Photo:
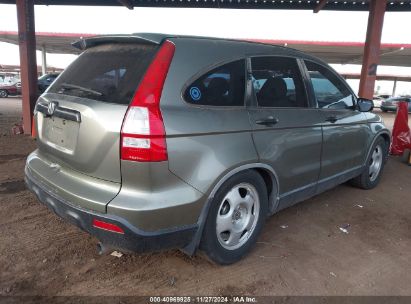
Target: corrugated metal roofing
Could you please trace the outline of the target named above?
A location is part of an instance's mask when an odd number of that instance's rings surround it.
[[[130,8],[135,7],[178,7],[182,8],[186,7],[197,8],[221,8],[244,9],[286,9],[313,10],[321,2],[318,0],[34,0],[35,5],[70,5],[93,6],[126,6]],[[368,11],[370,0],[365,0],[361,1],[355,0],[329,0],[321,10],[354,11]],[[411,0],[392,0],[387,2],[387,11],[411,11]],[[0,0],[0,4],[15,4],[17,1],[7,0]]]

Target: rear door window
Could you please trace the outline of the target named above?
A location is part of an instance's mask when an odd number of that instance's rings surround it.
[[[244,60],[239,60],[221,66],[208,72],[192,83],[187,88],[184,93],[184,99],[189,103],[198,105],[221,106],[244,106],[245,76],[245,64]]]
[[[299,68],[296,59],[284,57],[256,57],[251,59],[252,67],[252,79],[254,91],[259,107],[307,107],[307,100],[303,83]]]
[[[109,103],[124,104],[129,104],[139,83],[142,78],[152,59],[157,48],[155,45],[147,45],[131,43],[129,44],[115,44],[111,43],[98,46],[88,49],[75,60],[52,85],[48,92],[87,98]]]

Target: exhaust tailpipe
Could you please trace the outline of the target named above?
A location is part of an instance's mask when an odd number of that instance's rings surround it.
[[[108,246],[100,242],[98,242],[97,245],[97,251],[99,255],[104,255],[110,252],[111,249],[110,246]]]

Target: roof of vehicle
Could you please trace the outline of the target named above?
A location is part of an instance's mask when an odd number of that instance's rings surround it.
[[[132,33],[134,34],[97,35],[99,36],[88,37],[82,38],[72,44],[75,48],[83,49],[103,43],[112,42],[116,42],[133,41],[142,43],[157,44],[161,44],[165,39],[176,38],[199,39],[211,40],[216,41],[216,40],[220,41],[243,42],[258,44],[268,45],[272,46],[272,44],[262,42],[258,42],[246,40],[233,39],[225,38],[221,38],[205,36],[183,35],[168,34],[160,33]]]
[[[323,60],[293,48],[283,46],[275,45],[269,43],[235,39],[200,36],[184,35],[180,35],[157,33],[134,33],[132,34],[125,34],[103,35],[83,38],[72,43],[73,46],[79,49],[84,50],[88,48],[102,44],[113,42],[132,42],[148,44],[161,44],[166,39],[196,39],[216,41],[227,42],[239,44],[244,43],[269,47],[276,49],[280,49],[287,50],[293,53],[297,56],[325,63]]]

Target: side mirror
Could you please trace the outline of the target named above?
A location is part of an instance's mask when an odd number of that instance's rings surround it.
[[[361,112],[368,112],[373,110],[374,106],[374,105],[373,101],[368,99],[362,98],[358,98],[357,101],[357,109]]]

